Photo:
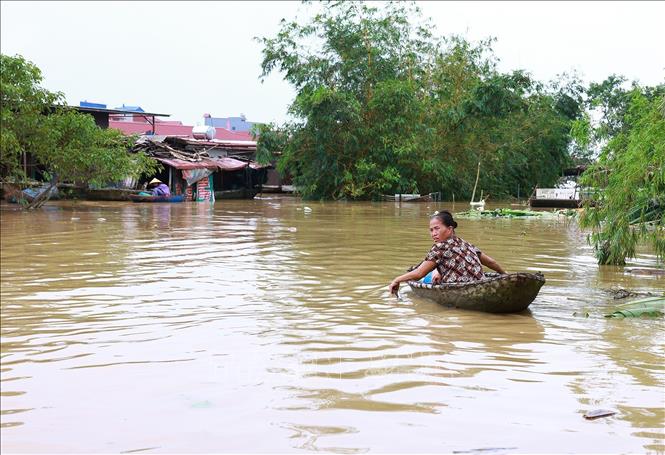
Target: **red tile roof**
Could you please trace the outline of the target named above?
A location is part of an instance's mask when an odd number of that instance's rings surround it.
[[[157,121],[155,124],[155,135],[182,136],[188,136],[193,137],[192,132],[193,126],[184,125],[180,122],[176,121]],[[125,134],[144,134],[148,132],[152,132],[152,125],[146,122],[120,121],[109,120],[109,128],[114,128],[119,130]],[[216,126],[216,132],[215,139],[224,140],[249,141],[253,141],[251,134],[247,132],[242,132],[230,131]]]

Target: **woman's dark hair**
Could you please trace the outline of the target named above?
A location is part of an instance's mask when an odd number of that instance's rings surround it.
[[[448,227],[458,228],[457,222],[453,218],[452,214],[448,211],[438,211],[433,214],[430,218],[431,219],[437,218],[441,223]]]

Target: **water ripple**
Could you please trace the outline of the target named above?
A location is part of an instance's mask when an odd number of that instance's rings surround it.
[[[615,304],[606,290],[616,285],[642,292],[665,289],[664,279],[627,273],[624,268],[598,267],[584,235],[574,223],[561,220],[463,220],[457,233],[497,259],[509,271],[543,271],[548,281],[529,311],[518,315],[488,315],[445,308],[403,290],[401,302],[386,292],[390,279],[423,259],[431,244],[426,231],[427,214],[442,207],[436,204],[305,203],[295,199],[264,198],[253,201],[221,201],[216,204],[145,204],[61,202],[33,214],[4,212],[1,221],[1,320],[2,449],[12,452],[30,451],[34,446],[52,451],[65,446],[72,451],[323,451],[350,453],[371,451],[476,452],[538,452],[545,441],[550,452],[665,451],[664,425],[665,347],[662,320],[607,321],[601,314]],[[600,407],[618,409],[618,415],[597,426],[580,418],[585,411]],[[655,263],[654,254],[641,250],[631,266],[644,267]]]

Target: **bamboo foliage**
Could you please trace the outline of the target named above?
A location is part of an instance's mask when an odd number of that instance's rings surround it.
[[[279,70],[297,91],[290,108],[294,121],[262,131],[258,149],[265,150],[264,144],[280,144],[278,168],[293,176],[294,183],[306,198],[375,199],[386,193],[414,193],[441,192],[448,198],[454,192],[463,197],[470,197],[477,163],[482,162],[483,176],[479,188],[498,196],[515,193],[518,187],[531,188],[539,181],[542,185],[553,184],[569,161],[570,124],[579,114],[569,102],[565,111],[559,107],[566,93],[577,90],[574,84],[558,84],[563,88],[555,90],[521,71],[505,74],[498,71],[490,40],[473,43],[457,36],[439,37],[414,5],[393,3],[380,7],[358,2],[330,3],[307,24],[283,21],[277,36],[259,39],[263,46],[262,77]],[[569,98],[574,101],[577,97],[574,92]]]
[[[590,242],[594,245],[600,264],[624,264],[627,258],[634,257],[638,243],[644,241],[652,245],[659,259],[665,258],[665,117],[661,109],[665,102],[665,94],[647,94],[635,87],[630,94],[628,105],[620,127],[615,125],[617,133],[611,137],[602,151],[598,161],[584,173],[582,184],[598,189],[593,206],[587,206],[580,219],[582,226],[591,228]]]

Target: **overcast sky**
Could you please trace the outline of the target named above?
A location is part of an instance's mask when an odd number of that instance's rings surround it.
[[[172,119],[195,125],[205,112],[217,117],[236,116],[243,112],[251,122],[285,121],[287,107],[295,93],[276,73],[260,84],[261,45],[252,39],[256,36],[274,36],[282,17],[289,19],[306,14],[307,7],[295,2],[13,2],[1,1],[0,45],[3,55],[21,54],[43,70],[46,88],[64,92],[70,105],[85,100],[104,103],[113,108],[122,104],[139,105],[148,111],[171,114]],[[613,72],[651,86],[665,81],[665,2],[419,2],[425,16],[431,17],[440,35],[461,34],[472,40],[497,37],[494,47],[502,71],[525,69],[541,80],[550,80],[560,73],[575,71],[587,81],[601,81]]]

